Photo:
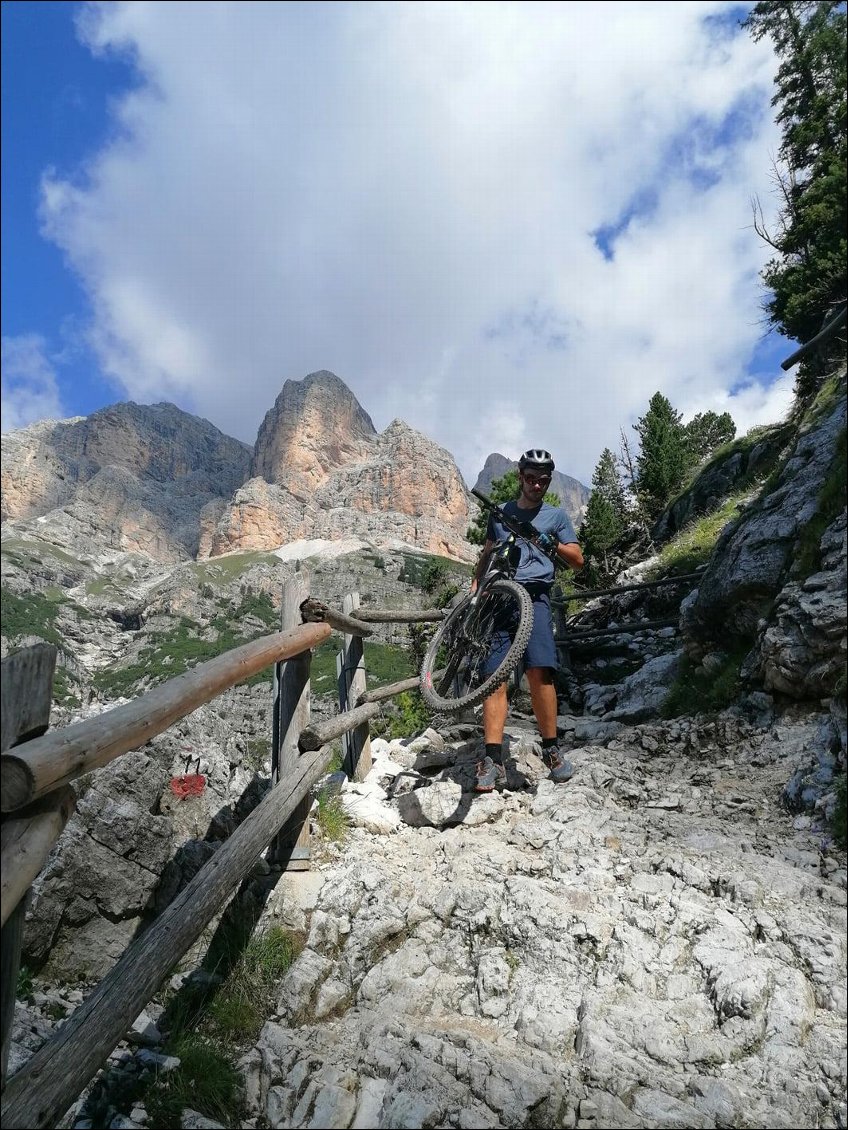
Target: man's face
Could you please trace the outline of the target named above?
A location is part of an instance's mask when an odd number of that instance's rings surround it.
[[[522,492],[525,498],[534,504],[538,504],[542,501],[551,481],[550,473],[537,469],[529,468],[521,473],[521,480]]]

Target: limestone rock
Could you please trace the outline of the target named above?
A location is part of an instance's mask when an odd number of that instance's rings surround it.
[[[224,435],[210,424],[169,404],[146,406],[126,403],[113,405],[84,418],[41,422],[4,436],[2,455],[2,519],[16,525],[37,518],[42,519],[40,532],[56,544],[89,552],[93,542],[147,554],[160,562],[193,557],[198,549],[199,515],[213,498],[226,498],[247,476],[250,454],[247,446]]]
[[[795,546],[802,528],[817,512],[819,492],[828,475],[839,435],[845,425],[845,398],[843,394],[823,419],[812,424],[799,437],[790,457],[782,468],[777,487],[747,507],[720,535],[694,601],[687,606],[684,627],[686,634],[704,641],[743,636],[753,637],[784,583],[788,580]]]
[[[846,554],[846,515],[844,511],[822,536],[822,569],[802,582],[790,582],[781,590],[770,622],[763,632],[758,649],[758,664],[766,690],[775,690],[798,699],[819,697],[831,693],[846,669]]]
[[[306,501],[337,467],[367,459],[371,443],[377,434],[371,420],[348,387],[334,374],[327,371],[311,373],[302,381],[287,380],[273,407],[265,416],[256,440],[251,475],[285,488],[296,499]]]

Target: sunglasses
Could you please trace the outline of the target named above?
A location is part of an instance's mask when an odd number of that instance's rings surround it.
[[[551,481],[551,475],[540,475],[524,472],[524,480],[533,485],[548,485]]]

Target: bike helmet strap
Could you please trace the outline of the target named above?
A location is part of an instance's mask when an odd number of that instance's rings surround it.
[[[519,470],[523,471],[526,467],[531,466],[550,471],[553,471],[555,466],[553,458],[548,450],[537,448],[527,450],[520,456],[519,463]]]

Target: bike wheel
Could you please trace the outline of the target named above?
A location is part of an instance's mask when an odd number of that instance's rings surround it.
[[[529,641],[533,624],[533,606],[529,595],[520,584],[505,578],[496,578],[478,592],[476,601],[470,594],[449,615],[436,631],[424,657],[420,679],[420,692],[428,707],[439,712],[451,712],[478,704],[506,681],[522,657]],[[493,648],[504,646],[511,639],[501,661],[493,671],[486,672],[485,667]]]

